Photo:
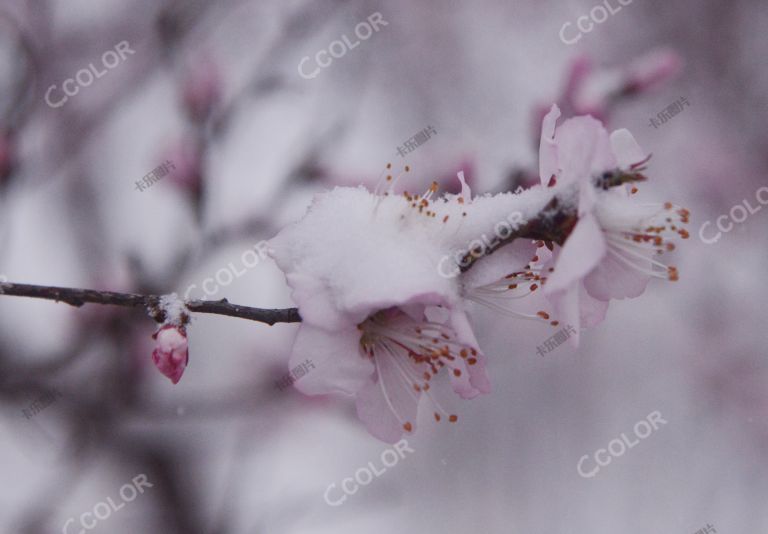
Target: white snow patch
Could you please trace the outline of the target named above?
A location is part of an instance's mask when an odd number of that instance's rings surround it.
[[[186,313],[188,315],[189,313],[182,299],[178,297],[177,293],[173,293],[161,296],[160,301],[160,307],[165,313],[165,325],[170,324],[180,326],[182,325],[182,313]]]

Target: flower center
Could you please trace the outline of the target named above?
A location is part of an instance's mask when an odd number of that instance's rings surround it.
[[[548,276],[554,269],[550,267],[545,269],[537,253],[522,270],[512,272],[497,280],[485,285],[466,289],[466,298],[506,315],[518,318],[540,321],[549,321],[552,326],[557,326],[560,321],[550,319],[550,314],[542,309],[534,314],[523,313],[510,307],[512,301],[523,299],[531,295],[546,283]],[[542,241],[537,241],[537,248],[550,247]]]
[[[657,213],[647,220],[649,225],[641,230],[628,225],[614,224],[603,228],[608,246],[608,253],[627,266],[649,276],[675,281],[679,280],[679,273],[675,266],[665,264],[652,257],[676,250],[676,239],[687,239],[691,236],[685,226],[689,221],[690,212],[686,209],[679,207],[667,202],[663,206],[653,205],[648,206],[658,208]]]
[[[425,320],[417,321],[396,307],[376,312],[357,326],[361,332],[360,345],[361,354],[373,361],[376,368],[379,386],[391,409],[406,431],[411,431],[414,425],[399,413],[391,399],[392,379],[401,383],[412,398],[417,401],[423,392],[435,406],[434,418],[439,422],[444,416],[451,422],[457,422],[457,415],[449,415],[438,403],[430,391],[430,382],[443,368],[447,368],[456,377],[461,377],[468,367],[478,363],[478,352],[476,348],[458,342],[455,332],[447,325]],[[382,372],[383,364],[391,371],[386,378]]]

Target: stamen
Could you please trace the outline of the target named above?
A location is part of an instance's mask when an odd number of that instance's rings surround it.
[[[363,355],[374,361],[382,392],[389,407],[404,429],[410,424],[397,412],[387,387],[383,382],[382,363],[386,361],[387,365],[393,365],[397,376],[402,380],[408,395],[417,403],[421,394],[425,395],[435,407],[438,422],[443,417],[451,418],[430,392],[430,381],[443,367],[447,367],[455,377],[463,377],[462,359],[466,359],[468,355],[477,356],[478,352],[475,348],[463,345],[454,340],[456,334],[447,325],[429,321],[416,321],[395,308],[382,311],[371,316],[357,327],[361,331],[360,348]],[[477,364],[477,357],[467,359],[467,365]]]

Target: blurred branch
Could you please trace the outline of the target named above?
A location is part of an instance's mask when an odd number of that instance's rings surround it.
[[[27,297],[64,302],[78,308],[86,303],[132,307],[143,307],[156,322],[164,322],[165,314],[160,305],[161,295],[145,295],[83,289],[8,283],[1,283],[0,295]],[[300,322],[301,318],[296,308],[274,309],[265,309],[231,304],[225,298],[217,301],[203,301],[197,300],[185,302],[186,308],[191,312],[214,314],[241,318],[268,324]]]

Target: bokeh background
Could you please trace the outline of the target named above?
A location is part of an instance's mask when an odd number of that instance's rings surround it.
[[[768,208],[755,213],[711,245],[698,238],[702,222],[714,220],[768,184],[768,68],[768,4],[759,0],[635,0],[626,5],[607,0],[616,12],[570,46],[558,37],[563,24],[589,14],[598,0],[549,1],[113,0],[0,0],[0,272],[8,281],[148,293],[177,293],[202,298],[201,282],[232,263],[241,272],[241,254],[302,215],[313,194],[337,184],[374,184],[385,164],[412,165],[411,191],[437,178],[444,186],[463,168],[478,193],[524,188],[537,168],[536,130],[540,107],[558,101],[568,114],[590,110],[614,128],[627,127],[654,157],[639,196],[650,202],[669,200],[692,209],[691,238],[674,254],[682,279],[675,284],[656,282],[638,299],[611,303],[606,321],[583,334],[578,350],[564,345],[543,357],[535,352],[552,331],[479,311],[473,315],[495,392],[462,405],[459,425],[423,424],[408,441],[414,452],[335,508],[324,502],[325,489],[379,458],[388,446],[367,434],[347,397],[308,398],[274,384],[289,371],[286,357],[297,328],[198,314],[190,327],[190,366],[175,387],[151,363],[153,322],[142,312],[89,305],[82,307],[0,296],[0,532],[56,533],[142,472],[154,486],[95,526],[95,533],[423,533],[692,534],[708,525],[725,534],[768,533],[768,386],[766,286]],[[261,308],[293,306],[283,277],[271,261],[262,261],[211,296]],[[579,476],[576,465],[655,410],[669,423],[589,479]],[[377,11],[388,24],[310,79],[298,75],[299,61],[323,49]],[[45,92],[94,62],[124,40],[134,53],[58,108],[46,105]],[[167,160],[175,171],[143,192],[134,184]],[[396,149],[430,125],[437,134],[403,158]],[[658,127],[649,121],[682,97],[691,105]],[[55,399],[31,419],[22,412],[40,397]]]

